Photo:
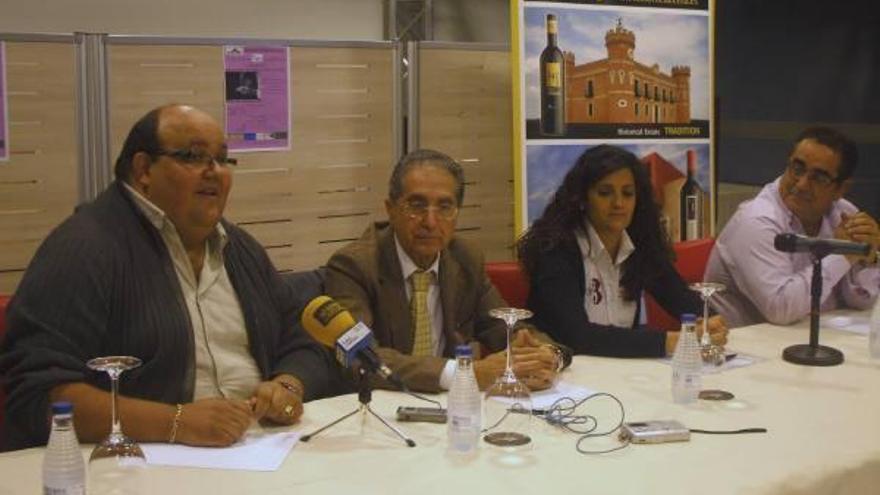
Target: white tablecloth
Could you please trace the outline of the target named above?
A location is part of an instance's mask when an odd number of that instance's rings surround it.
[[[150,466],[146,479],[151,493],[269,494],[489,494],[642,494],[654,493],[715,495],[730,494],[880,494],[880,360],[869,360],[866,336],[823,328],[820,343],[841,349],[847,358],[843,365],[825,368],[798,366],[780,360],[784,346],[808,342],[807,322],[789,328],[762,325],[732,330],[730,348],[761,359],[754,365],[704,377],[704,388],[724,389],[737,395],[734,400],[681,406],[671,402],[669,366],[660,360],[577,357],[562,379],[615,395],[625,403],[627,420],[676,419],[691,428],[713,429],[768,428],[767,434],[729,435],[693,435],[690,442],[632,446],[612,454],[585,455],[575,452],[575,437],[536,420],[533,430],[533,448],[515,457],[483,445],[475,458],[464,459],[446,452],[445,425],[399,423],[419,445],[409,449],[374,419],[350,419],[308,442],[297,445],[277,472],[248,472]],[[0,454],[0,494],[39,492],[42,448]],[[307,432],[357,407],[355,395],[307,403],[305,417],[297,429]],[[389,420],[398,405],[426,405],[399,393],[374,392],[372,407]],[[597,414],[604,427],[613,421],[616,406],[608,402],[587,407],[584,411]],[[599,439],[582,444],[589,449],[614,445],[617,440]]]

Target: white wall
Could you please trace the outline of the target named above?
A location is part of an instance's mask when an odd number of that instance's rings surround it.
[[[27,32],[54,33],[86,32],[93,33],[180,36],[231,37],[253,37],[299,39],[383,40],[384,13],[383,0],[0,0],[0,32],[15,33]]]

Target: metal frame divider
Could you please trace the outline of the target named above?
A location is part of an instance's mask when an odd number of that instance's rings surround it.
[[[79,156],[80,165],[79,170],[79,193],[80,202],[85,202],[93,199],[111,183],[113,175],[110,160],[108,72],[105,41],[108,35],[93,33],[76,33],[76,62],[77,84],[76,108]]]

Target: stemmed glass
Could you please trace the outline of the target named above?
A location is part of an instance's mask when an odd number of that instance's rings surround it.
[[[483,438],[486,442],[499,447],[520,447],[530,443],[529,428],[531,417],[531,398],[529,388],[515,376],[512,365],[512,353],[511,342],[513,329],[517,321],[531,317],[533,312],[517,308],[496,308],[489,311],[490,316],[504,320],[507,326],[506,370],[486,392],[484,431],[485,435]]]
[[[141,359],[130,356],[108,356],[91,359],[86,365],[93,370],[107,372],[111,381],[111,431],[107,437],[95,446],[89,459],[90,481],[89,493],[129,493],[136,492],[139,481],[137,476],[133,476],[132,468],[139,470],[146,465],[146,459],[139,445],[134,441],[123,434],[119,418],[117,404],[119,376],[125,371],[142,365]]]
[[[709,301],[714,294],[725,290],[724,284],[713,282],[697,282],[689,285],[691,290],[698,292],[703,302],[703,330],[700,344],[702,357],[704,361],[718,366],[724,365],[725,361],[724,348],[711,343],[708,327],[708,313]]]

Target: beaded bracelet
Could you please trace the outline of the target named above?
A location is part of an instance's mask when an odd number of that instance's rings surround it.
[[[179,403],[176,406],[176,411],[172,421],[172,426],[169,438],[169,443],[173,444],[175,442],[180,423],[180,419],[182,414],[183,405]]]

